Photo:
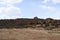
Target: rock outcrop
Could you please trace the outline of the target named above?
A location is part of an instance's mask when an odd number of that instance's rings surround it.
[[[20,28],[24,28],[31,27],[35,28],[36,27],[40,27],[49,28],[47,29],[51,28],[52,29],[53,28],[60,27],[60,20],[55,20],[51,18],[43,19],[37,18],[39,17],[36,17],[32,18],[23,18],[11,19],[3,19],[5,20],[1,19],[0,22],[0,28],[15,28],[13,27]]]

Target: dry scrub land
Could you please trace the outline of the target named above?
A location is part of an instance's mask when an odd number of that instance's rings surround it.
[[[41,30],[29,28],[19,29],[12,28],[14,29],[0,29],[0,40],[60,40],[60,31],[54,30],[56,29],[52,30],[48,30],[50,31],[46,30]]]

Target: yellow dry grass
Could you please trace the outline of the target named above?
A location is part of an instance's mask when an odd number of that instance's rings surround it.
[[[12,28],[14,29],[0,29],[0,40],[60,40],[60,34],[56,35],[58,34],[49,33],[48,31],[44,30],[39,30],[30,28],[18,29]]]

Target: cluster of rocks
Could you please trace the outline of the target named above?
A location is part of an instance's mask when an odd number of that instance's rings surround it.
[[[51,28],[56,28],[60,27],[60,20],[56,20],[51,18],[43,19],[37,18],[39,17],[35,17],[33,18],[23,18],[11,19],[1,19],[0,22],[0,28],[24,28],[33,27],[31,28],[42,27],[50,29],[49,28],[53,29]]]

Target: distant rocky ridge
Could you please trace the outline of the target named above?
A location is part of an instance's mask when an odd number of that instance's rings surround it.
[[[51,18],[41,19],[37,17],[33,17],[35,18],[23,18],[11,19],[3,19],[5,20],[1,19],[0,22],[0,28],[26,28],[30,27],[34,28],[38,27],[37,28],[41,27],[49,29],[56,28],[60,28],[60,20],[56,20]]]

